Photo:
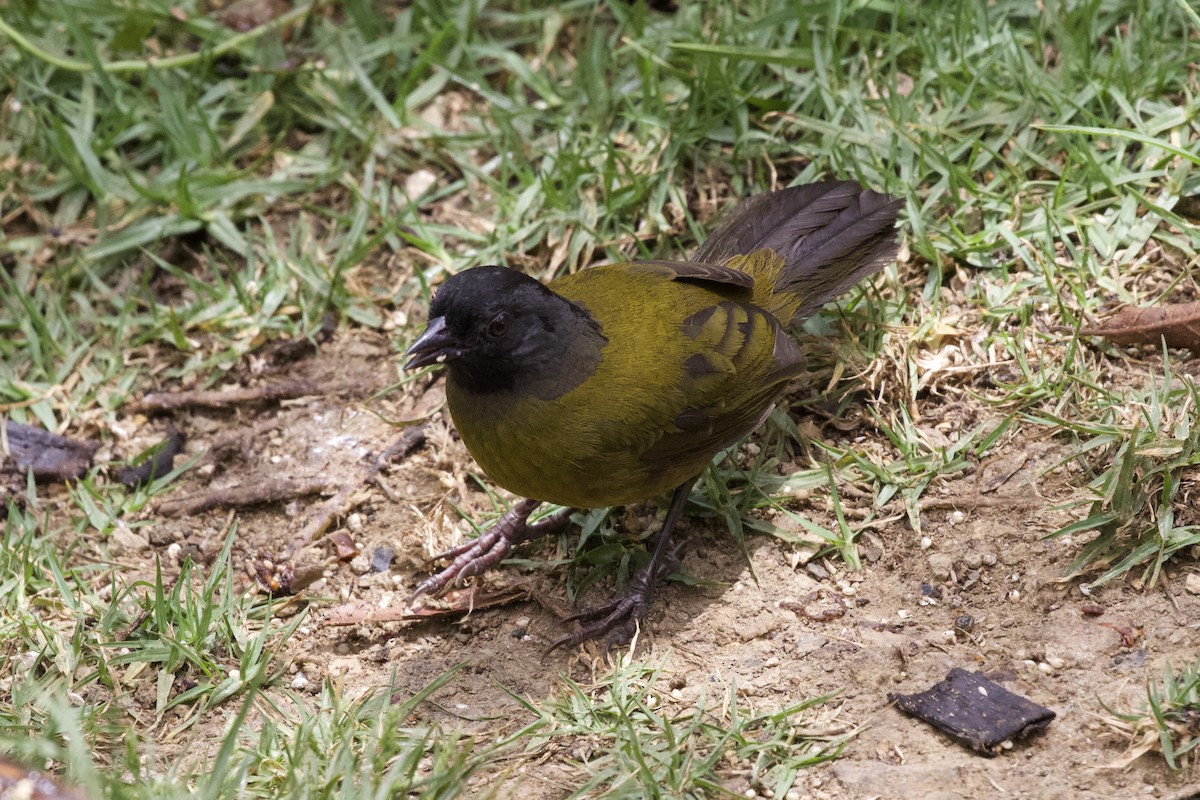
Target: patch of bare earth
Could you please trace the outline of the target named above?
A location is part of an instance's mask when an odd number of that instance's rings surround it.
[[[1147,591],[1119,583],[1086,597],[1076,581],[1060,581],[1078,543],[1042,538],[1074,517],[1053,508],[1078,495],[1078,476],[1044,470],[1065,456],[1061,447],[1045,437],[1037,441],[1009,438],[981,465],[925,493],[920,534],[911,529],[897,502],[863,538],[864,568],[856,573],[829,561],[805,564],[787,544],[761,535],[748,540],[751,565],[716,521],[691,518],[681,533],[691,538],[684,571],[722,586],[700,588],[671,583],[661,595],[639,644],[639,657],[662,662],[681,710],[702,695],[717,701],[732,683],[757,710],[777,709],[818,694],[836,692],[840,723],[863,727],[838,760],[802,774],[796,789],[814,798],[1163,797],[1188,781],[1149,756],[1115,769],[1126,744],[1104,726],[1098,698],[1121,707],[1136,704],[1165,661],[1190,663],[1200,646],[1200,600],[1171,579]],[[479,515],[491,506],[469,475],[475,467],[447,424],[439,382],[418,382],[376,400],[319,393],[274,404],[175,413],[195,452],[225,441],[223,455],[186,474],[165,500],[279,478],[328,480],[325,493],[238,509],[234,561],[247,591],[256,591],[255,565],[295,563],[317,579],[299,594],[316,609],[285,648],[292,680],[302,672],[312,693],[328,678],[352,696],[397,682],[399,692],[413,692],[460,661],[469,665],[419,713],[445,726],[488,731],[516,729],[530,718],[505,690],[540,701],[555,691],[560,672],[584,680],[606,668],[593,649],[542,657],[546,646],[563,631],[556,614],[567,611],[559,572],[499,568],[480,582],[484,588],[525,587],[530,599],[427,621],[331,625],[324,616],[331,607],[358,600],[370,609],[397,611],[421,576],[424,557],[462,539],[464,529],[451,505]],[[956,666],[984,672],[1011,690],[1053,709],[1058,715],[1046,732],[994,758],[981,757],[888,706],[888,693],[922,691]],[[294,364],[287,378],[381,386],[397,374],[393,347],[379,334],[342,329],[312,357]],[[152,575],[154,560],[178,542],[180,552],[215,554],[231,519],[221,507],[183,518],[156,515],[143,548],[135,540],[122,556],[129,580]],[[521,778],[521,796],[558,798],[581,780],[564,746],[495,767]],[[361,555],[339,558],[327,535],[297,545],[296,537],[342,486],[352,488],[329,530],[348,534]],[[365,467],[403,432],[385,420],[428,420],[425,445],[364,481]],[[201,742],[218,740],[226,719],[214,714],[156,755],[204,757]],[[816,492],[797,507],[822,525],[833,522],[826,496]],[[396,560],[382,573],[370,568],[379,548],[394,548]],[[851,512],[871,501],[848,490],[841,499]],[[549,541],[531,550],[537,559],[556,556]],[[164,423],[149,419],[142,430],[147,437]]]

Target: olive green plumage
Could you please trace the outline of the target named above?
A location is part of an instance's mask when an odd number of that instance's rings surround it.
[[[517,495],[579,508],[631,503],[659,495],[696,476],[719,450],[736,442],[763,421],[788,380],[799,372],[804,357],[783,326],[807,315],[894,256],[897,201],[849,183],[821,183],[755,196],[741,205],[687,263],[641,262],[593,267],[542,286],[526,276],[503,268],[485,267],[457,274],[441,289],[430,311],[440,328],[413,347],[414,363],[431,363],[438,354],[446,357],[448,408],[465,445],[490,478]]]

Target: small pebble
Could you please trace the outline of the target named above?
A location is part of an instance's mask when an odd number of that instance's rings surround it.
[[[181,557],[183,549],[181,545],[177,542],[173,542],[166,548],[166,554],[169,561],[177,563],[181,562]]]
[[[969,569],[977,569],[981,567],[983,563],[982,555],[974,551],[971,551],[966,553],[963,558],[964,562]]]
[[[920,549],[924,550],[928,550],[932,545],[932,539],[927,536],[923,536],[920,540],[919,545]]]
[[[958,510],[954,510],[949,516],[949,525],[957,525],[961,524],[965,521],[965,517],[964,513]]]
[[[974,626],[975,621],[970,614],[962,614],[956,617],[954,625],[956,630],[967,632],[971,631]]]
[[[830,576],[828,570],[818,563],[814,562],[811,562],[806,565],[806,571],[814,578],[818,580],[827,580]]]
[[[897,612],[897,617],[902,620],[906,620],[912,617],[911,612],[906,609],[898,609]]]
[[[371,563],[365,555],[360,554],[360,555],[354,557],[350,562],[350,567],[353,572],[360,575],[366,574],[367,572],[371,570]]]
[[[1050,664],[1046,662],[1038,662],[1037,668],[1044,674],[1052,674],[1054,670]]]
[[[303,671],[297,672],[291,682],[291,688],[298,690],[302,690],[307,689],[310,684],[311,683]]]
[[[682,700],[683,695],[680,689],[676,688],[671,690],[670,695],[672,699],[678,701]]]
[[[375,572],[380,573],[388,571],[395,556],[395,550],[390,547],[382,546],[374,549],[371,556],[370,563],[370,569]]]
[[[531,619],[527,616],[521,616],[516,619],[515,623],[517,627],[522,628],[526,628],[530,625]]]
[[[352,531],[360,531],[363,527],[363,518],[361,513],[356,512],[350,514],[347,518],[347,527]]]
[[[997,557],[995,553],[989,553],[982,554],[981,559],[983,563],[988,566],[994,566],[997,562]]]
[[[942,553],[933,553],[928,558],[928,565],[931,572],[935,577],[944,580],[949,580],[953,567],[953,559],[948,554]]]
[[[1045,661],[1053,669],[1058,670],[1063,668],[1066,663],[1064,659],[1058,656],[1047,655]]]

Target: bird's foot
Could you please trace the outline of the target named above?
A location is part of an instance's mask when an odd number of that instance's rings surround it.
[[[604,637],[606,651],[630,642],[650,607],[659,583],[676,570],[680,563],[681,544],[663,555],[656,564],[653,560],[631,578],[629,586],[625,593],[602,605],[588,608],[565,619],[565,623],[580,622],[579,629],[554,641],[546,651],[546,655],[561,647],[574,647],[585,641]]]
[[[409,606],[424,595],[439,596],[453,586],[461,586],[466,579],[484,572],[508,556],[516,545],[560,531],[569,523],[571,509],[563,509],[535,523],[529,523],[527,519],[540,502],[531,500],[524,500],[514,506],[495,523],[474,540],[434,556],[430,561],[452,560],[450,565],[420,583],[408,601]]]

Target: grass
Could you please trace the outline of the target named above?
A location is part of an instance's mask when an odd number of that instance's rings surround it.
[[[570,759],[585,776],[570,797],[636,798],[662,796],[683,798],[737,795],[734,786],[780,798],[790,791],[801,770],[835,758],[851,734],[822,707],[831,697],[817,697],[768,713],[759,713],[741,703],[735,686],[715,702],[701,695],[694,705],[678,702],[679,692],[666,690],[662,668],[622,658],[599,683],[586,687],[566,679],[562,693],[547,706],[522,700],[526,710],[538,720],[530,728],[570,752]]]
[[[901,514],[919,537],[924,501],[1015,441],[1050,436],[1070,452],[1051,477],[1077,489],[1058,534],[1076,542],[1070,573],[1096,583],[1134,576],[1150,585],[1198,542],[1188,499],[1196,487],[1196,387],[1174,355],[1112,348],[1073,333],[1115,306],[1194,298],[1200,231],[1175,205],[1200,191],[1199,18],[1185,1],[944,2],[932,7],[880,0],[694,2],[666,15],[634,2],[305,3],[244,31],[210,4],[64,0],[58,4],[8,3],[0,17],[0,415],[60,432],[99,438],[123,455],[129,400],[160,386],[220,386],[267,340],[314,336],[330,312],[349,330],[386,332],[400,348],[416,334],[430,294],[447,274],[481,263],[508,263],[545,278],[607,259],[680,256],[694,247],[732,199],[780,184],[838,175],[902,196],[908,255],[879,279],[805,325],[813,378],[751,443],[715,461],[692,503],[740,536],[800,528],[853,567],[860,533],[875,520]],[[67,770],[98,797],[241,796],[458,796],[475,777],[540,754],[552,736],[604,742],[604,756],[573,765],[577,795],[642,791],[657,780],[681,796],[763,787],[785,792],[797,770],[837,752],[824,743],[798,749],[794,719],[808,699],[766,716],[740,707],[734,694],[705,709],[670,709],[653,669],[631,662],[594,687],[566,682],[554,697],[525,699],[526,718],[467,733],[409,719],[432,688],[391,705],[387,679],[366,699],[349,700],[332,680],[313,696],[288,691],[288,637],[306,623],[291,607],[238,592],[237,522],[222,530],[225,547],[212,562],[131,575],[105,549],[115,531],[153,526],[150,499],[166,485],[127,491],[97,470],[66,492],[32,484],[7,487],[1,594],[0,740],[28,759]],[[639,554],[613,537],[611,515],[589,514],[570,593],[631,570]],[[223,745],[171,760],[191,729],[217,725]]]
[[[1148,681],[1146,688],[1146,703],[1135,711],[1119,712],[1106,707],[1111,716],[1108,722],[1131,740],[1125,757],[1132,761],[1147,753],[1157,752],[1172,770],[1184,769],[1196,762],[1193,753],[1200,744],[1200,663],[1190,664],[1175,672],[1168,662],[1163,669],[1161,681]]]
[[[1098,534],[1080,549],[1070,569],[1074,575],[1105,566],[1105,571],[1092,582],[1095,586],[1124,575],[1135,567],[1143,567],[1139,581],[1154,586],[1166,565],[1176,554],[1200,543],[1200,521],[1180,492],[1192,482],[1196,466],[1200,464],[1200,421],[1196,418],[1200,391],[1191,379],[1175,380],[1168,356],[1164,354],[1164,375],[1141,393],[1129,393],[1111,403],[1110,412],[1114,418],[1121,407],[1134,419],[1111,419],[1081,426],[1068,420],[1048,419],[1042,422],[1075,432],[1080,437],[1075,456],[1094,477],[1087,486],[1095,496],[1087,517],[1051,533],[1052,537],[1070,536],[1093,530]]]

